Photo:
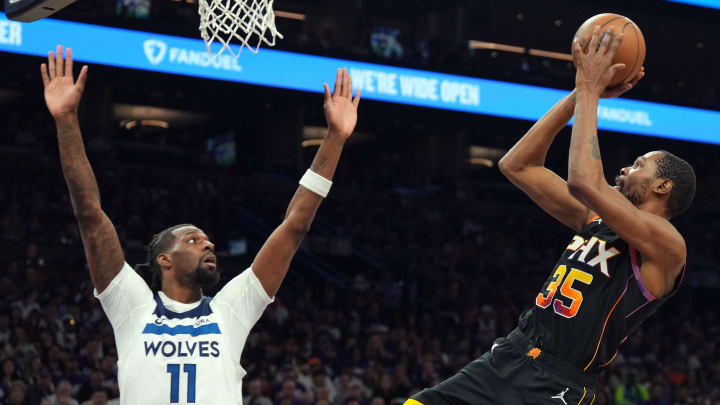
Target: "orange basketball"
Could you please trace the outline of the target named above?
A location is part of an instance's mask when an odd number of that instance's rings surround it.
[[[625,68],[617,72],[609,84],[611,86],[630,81],[641,69],[643,65],[646,53],[646,48],[644,38],[642,33],[638,26],[632,21],[626,17],[617,14],[609,13],[604,13],[593,16],[583,23],[575,34],[575,38],[583,38],[586,50],[590,43],[594,27],[600,24],[600,38],[602,39],[610,27],[614,27],[615,33],[624,33],[623,41],[620,45],[614,58],[613,63],[625,63]]]

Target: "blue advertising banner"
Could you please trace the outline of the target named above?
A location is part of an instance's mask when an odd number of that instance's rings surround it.
[[[265,49],[255,54],[246,51],[237,59],[227,53],[214,58],[209,55],[202,40],[49,19],[45,19],[28,24],[10,21],[0,12],[0,51],[39,56],[45,56],[59,44],[71,47],[77,61],[167,73],[313,92],[322,92],[322,83],[332,83],[337,67],[348,67],[356,87],[362,89],[364,98],[389,102],[527,120],[537,120],[568,91],[447,74]],[[598,128],[607,130],[716,144],[720,144],[720,112],[624,99],[602,100],[598,110]]]
[[[720,9],[720,0],[666,0],[668,1],[687,4],[691,5]]]

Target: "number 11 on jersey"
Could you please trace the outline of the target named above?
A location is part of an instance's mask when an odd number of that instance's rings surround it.
[[[171,380],[170,403],[179,403],[179,391],[180,369],[180,364],[167,364],[167,372],[170,373]],[[187,375],[187,403],[195,403],[196,373],[196,364],[183,364],[183,370]]]

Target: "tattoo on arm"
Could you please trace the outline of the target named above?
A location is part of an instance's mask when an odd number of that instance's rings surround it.
[[[325,166],[326,162],[327,159],[325,157],[319,156],[316,162],[313,162],[312,167],[311,165],[311,170],[317,173],[320,170]]]
[[[77,128],[74,124],[70,123],[63,123],[58,125],[58,130],[61,134],[65,134],[73,131]]]
[[[58,142],[61,164],[71,200],[76,215],[88,209],[87,202],[96,202],[99,207],[100,199],[100,195],[95,177],[86,155],[79,126],[75,119],[56,121],[57,127]]]
[[[598,160],[601,158],[600,153],[598,140],[597,136],[594,136],[590,138],[588,142],[592,145],[592,152],[591,150],[592,157]]]

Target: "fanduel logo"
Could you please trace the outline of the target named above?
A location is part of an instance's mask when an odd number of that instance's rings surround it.
[[[151,64],[156,65],[160,63],[163,59],[165,55],[167,48],[166,43],[158,40],[151,39],[147,40],[143,43],[144,50],[146,57]]]
[[[214,57],[206,52],[175,47],[168,47],[166,43],[159,40],[151,39],[145,41],[143,45],[146,57],[151,64],[157,65],[163,62],[166,52],[168,56],[167,63],[186,65],[206,68],[210,67],[221,70],[233,71],[238,72],[242,71],[242,67],[232,55],[222,55]]]
[[[602,106],[598,106],[598,118],[605,120],[635,125],[651,127],[653,124],[647,111],[639,110],[630,110],[622,108],[617,108]]]

